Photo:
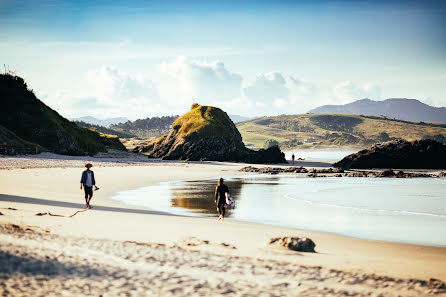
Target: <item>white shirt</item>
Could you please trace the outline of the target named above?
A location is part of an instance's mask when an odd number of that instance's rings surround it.
[[[92,184],[92,181],[91,172],[87,171],[87,177],[86,186],[90,187],[94,186]]]

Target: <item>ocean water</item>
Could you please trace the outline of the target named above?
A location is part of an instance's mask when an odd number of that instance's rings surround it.
[[[355,153],[360,150],[331,150],[316,149],[314,150],[302,150],[288,151],[284,152],[286,160],[291,160],[292,153],[294,153],[295,159],[302,158],[308,161],[328,161],[332,162],[339,161],[350,154]]]
[[[229,178],[225,182],[236,201],[235,210],[229,210],[228,219],[329,232],[359,238],[446,247],[446,179],[432,178],[397,179],[389,178],[352,178],[344,177],[314,178],[285,174],[272,176],[258,174]],[[217,217],[213,196],[217,178],[209,180],[193,181],[172,181],[129,191],[120,192],[112,198],[127,203],[176,214],[194,216]]]

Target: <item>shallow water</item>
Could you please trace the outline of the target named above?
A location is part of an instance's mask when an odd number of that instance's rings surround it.
[[[228,213],[228,218],[244,221],[329,232],[360,238],[438,246],[446,246],[446,179],[430,178],[404,179],[378,178],[349,178],[345,177],[311,178],[287,174],[272,176],[258,174],[248,176],[229,178],[226,182],[236,202],[236,208]],[[172,181],[130,191],[121,192],[112,198],[123,202],[177,214],[197,216],[217,216],[213,199],[216,179],[200,181]]]
[[[308,161],[329,161],[334,162],[342,160],[345,157],[353,153],[355,153],[360,150],[347,149],[343,150],[333,150],[313,149],[315,150],[305,149],[307,150],[302,150],[288,151],[284,152],[286,160],[290,160],[293,152],[295,156],[295,159],[302,158]]]

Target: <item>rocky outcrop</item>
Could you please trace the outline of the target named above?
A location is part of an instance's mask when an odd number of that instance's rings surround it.
[[[244,172],[251,172],[275,175],[281,173],[308,173],[308,177],[353,177],[373,177],[404,178],[429,177],[433,177],[435,175],[423,173],[416,173],[399,171],[395,173],[393,170],[389,169],[378,172],[374,171],[356,171],[344,172],[344,170],[340,168],[326,168],[318,169],[314,168],[308,169],[301,167],[267,167],[259,168],[251,166],[247,166],[240,169],[239,171]],[[439,177],[446,176],[446,173],[442,172],[437,176]],[[328,175],[319,175],[321,174],[330,174]]]
[[[329,173],[327,174],[334,173],[342,173],[345,171],[344,170],[337,168],[329,168],[317,169],[313,168],[308,170],[306,168],[302,167],[265,167],[259,168],[251,166],[247,166],[240,169],[239,171],[244,172],[252,172],[268,174],[291,173],[307,173],[309,172],[313,174],[316,173]]]
[[[433,140],[422,140],[410,142],[402,140],[398,140],[374,145],[366,149],[350,155],[338,162],[333,164],[334,167],[346,169],[360,169],[383,168],[418,169],[446,169],[446,145]]]
[[[316,244],[310,239],[309,238],[289,237],[278,237],[276,238],[271,238],[269,242],[269,244],[271,244],[281,246],[295,251],[308,252],[315,252],[314,248],[315,248]]]
[[[172,128],[168,134],[151,143],[147,147],[139,148],[139,152],[148,153],[149,157],[160,158],[167,160],[211,161],[238,161],[250,163],[286,163],[284,155],[277,146],[257,151],[247,149],[244,145],[240,134],[236,127],[227,114],[218,108],[209,106],[202,106],[193,104],[191,111],[180,117],[173,123]]]

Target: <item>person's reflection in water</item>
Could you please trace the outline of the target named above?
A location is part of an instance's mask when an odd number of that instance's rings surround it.
[[[219,211],[219,220],[224,220],[225,212],[226,196],[225,194],[229,191],[228,187],[224,184],[224,182],[223,178],[219,178],[217,186],[215,190],[215,201],[217,208],[218,213]]]

